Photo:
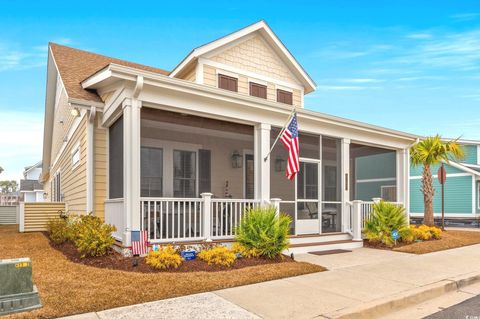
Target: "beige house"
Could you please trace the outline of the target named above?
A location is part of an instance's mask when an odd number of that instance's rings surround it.
[[[356,201],[355,190],[358,158],[387,153],[395,174],[393,185],[389,184],[389,199],[408,206],[408,149],[418,136],[318,113],[304,108],[304,95],[315,91],[315,83],[263,20],[195,49],[172,70],[168,71],[116,59],[55,44],[49,46],[42,181],[49,200],[53,202],[65,202],[68,212],[83,214],[91,211],[117,227],[116,240],[127,250],[131,246],[131,230],[147,230],[152,243],[224,240],[232,237],[236,225],[247,207],[271,203],[292,216],[292,236],[299,250],[359,246],[361,219],[372,203]],[[294,108],[298,111],[301,170],[293,182],[284,178],[287,153],[279,143],[267,157],[273,142]]]

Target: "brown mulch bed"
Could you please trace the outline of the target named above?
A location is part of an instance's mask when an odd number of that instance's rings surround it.
[[[188,261],[184,261],[181,266],[176,269],[162,270],[158,270],[151,267],[145,263],[145,258],[141,257],[136,258],[139,264],[133,268],[132,258],[126,258],[117,253],[112,251],[107,255],[102,257],[88,258],[82,258],[73,244],[68,242],[60,245],[56,245],[49,240],[50,245],[64,254],[70,261],[94,267],[111,269],[134,272],[146,273],[169,272],[196,272],[201,271],[210,272],[227,271],[235,269],[241,269],[247,267],[271,264],[275,264],[289,262],[294,262],[289,256],[283,256],[275,259],[255,258],[243,258],[237,259],[231,267],[226,267],[218,265],[211,265],[199,259]]]
[[[39,291],[43,308],[29,312],[12,315],[4,318],[51,318],[101,310],[140,303],[255,283],[271,280],[323,271],[323,267],[303,262],[289,262],[271,263],[223,271],[161,272],[152,273],[130,272],[112,269],[94,267],[79,263],[73,262],[62,252],[51,247],[47,238],[42,233],[29,233],[19,234],[16,227],[0,226],[0,259],[27,257],[31,258],[33,269],[33,280]]]
[[[423,254],[466,246],[477,244],[480,244],[480,231],[475,231],[453,230],[445,230],[442,234],[442,238],[437,240],[433,240],[411,243],[412,244],[398,243],[396,247],[390,248],[380,244],[374,244],[364,240],[364,246],[369,248],[384,249],[406,253],[419,254]]]

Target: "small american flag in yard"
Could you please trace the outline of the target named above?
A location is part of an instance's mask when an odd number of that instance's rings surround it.
[[[148,235],[146,230],[142,231],[132,231],[132,254],[135,255],[144,255],[147,253],[148,243]]]
[[[296,174],[299,170],[299,147],[298,130],[297,117],[295,112],[289,124],[285,129],[281,137],[281,140],[287,150],[289,154],[288,159],[288,163],[286,171],[286,175],[289,180],[293,180]]]

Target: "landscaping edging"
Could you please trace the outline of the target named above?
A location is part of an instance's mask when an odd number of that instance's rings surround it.
[[[423,302],[432,299],[439,297],[446,293],[455,291],[472,284],[480,282],[480,272],[454,277],[450,279],[445,279],[438,282],[419,287],[412,290],[393,295],[393,296],[369,302],[350,308],[345,308],[326,315],[324,316],[331,319],[362,319],[379,318],[385,315]]]

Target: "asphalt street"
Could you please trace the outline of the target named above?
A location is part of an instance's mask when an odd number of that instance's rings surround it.
[[[468,299],[458,304],[426,317],[423,319],[458,319],[480,319],[480,294],[478,296]]]

